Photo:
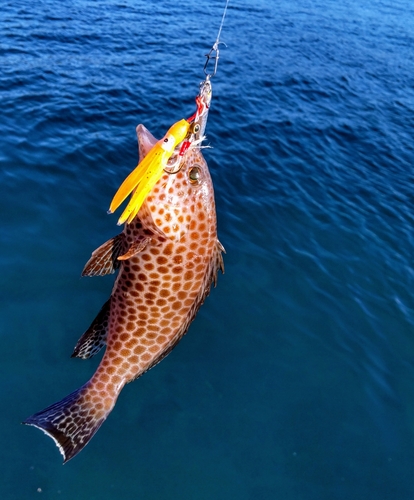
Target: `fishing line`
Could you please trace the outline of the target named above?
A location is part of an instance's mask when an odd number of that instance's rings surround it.
[[[220,43],[219,40],[224,22],[225,16],[227,11],[229,0],[226,0],[226,4],[224,10],[221,22],[218,33],[217,38],[215,44],[217,45]]]
[[[216,40],[209,52],[206,56],[207,59],[203,69],[206,76],[207,80],[215,76],[217,69],[219,57],[219,46],[221,43],[226,46],[225,42],[220,42],[220,38],[229,2],[229,0],[226,0],[226,2],[223,13],[221,21]],[[207,69],[210,59],[214,59],[214,66],[213,73],[207,73]]]

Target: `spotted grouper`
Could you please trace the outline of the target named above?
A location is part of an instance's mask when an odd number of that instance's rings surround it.
[[[105,243],[93,252],[82,273],[86,276],[104,275],[119,270],[111,296],[76,345],[73,356],[88,358],[95,354],[106,344],[106,351],[95,373],[88,382],[62,400],[31,416],[24,423],[38,428],[54,439],[66,462],[80,452],[98,430],[113,408],[120,392],[126,383],[133,381],[163,359],[176,345],[186,332],[217,278],[218,270],[224,271],[222,256],[223,248],[217,237],[215,204],[212,182],[208,168],[199,147],[192,147],[184,154],[179,172],[163,174],[145,200],[136,217],[124,227],[123,232]],[[141,162],[157,141],[142,124],[137,129]]]

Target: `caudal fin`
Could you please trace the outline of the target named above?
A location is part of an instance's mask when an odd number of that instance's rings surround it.
[[[88,391],[88,383],[79,389],[60,401],[33,415],[23,422],[23,424],[35,426],[51,437],[55,442],[64,458],[64,463],[71,459],[82,450],[101,426],[109,412],[105,412],[100,411],[89,402]]]

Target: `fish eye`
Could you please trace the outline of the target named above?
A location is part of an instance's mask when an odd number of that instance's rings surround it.
[[[200,131],[200,127],[201,128],[199,123],[195,123],[192,128],[192,132],[196,134],[197,133]]]
[[[166,137],[163,142],[166,143],[169,141],[168,137],[167,139]]]
[[[189,174],[189,176],[190,182],[194,184],[199,182],[201,173],[201,170],[199,166],[194,166],[190,169]]]

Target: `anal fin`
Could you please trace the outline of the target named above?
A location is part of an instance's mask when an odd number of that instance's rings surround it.
[[[82,272],[82,276],[102,276],[108,274],[114,273],[116,269],[118,269],[121,263],[117,258],[125,252],[125,236],[123,232],[103,244],[94,251],[85,266]]]
[[[107,334],[109,322],[110,306],[111,299],[109,299],[103,306],[95,319],[78,341],[71,356],[72,357],[78,357],[83,359],[87,359],[93,356],[100,351],[103,346],[106,345]]]

